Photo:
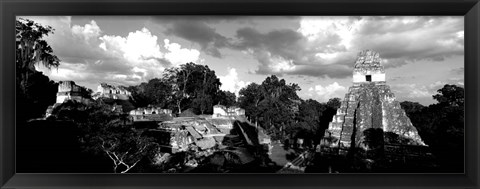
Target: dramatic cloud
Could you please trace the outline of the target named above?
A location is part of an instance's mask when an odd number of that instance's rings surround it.
[[[102,42],[99,47],[106,51],[114,54],[115,55],[122,55],[126,59],[136,64],[144,64],[159,63],[157,60],[163,58],[163,54],[160,50],[160,47],[157,42],[157,36],[151,34],[151,32],[146,28],[132,32],[130,32],[127,37],[115,36],[110,36],[106,35],[99,38]]]
[[[334,98],[341,98],[341,100],[347,91],[347,88],[338,84],[339,83],[335,82],[331,84],[324,87],[321,85],[317,85],[308,89],[309,93],[310,91],[310,96],[311,96],[317,99],[321,102],[327,102],[329,99]]]
[[[227,23],[237,21],[237,19],[225,19],[214,17],[179,19],[175,17],[163,21],[167,23],[166,34],[177,36],[200,45],[204,52],[215,57],[223,57],[219,50],[226,49],[240,50],[256,59],[259,64],[254,73],[268,75],[272,74],[281,75],[285,74],[294,75],[303,75],[319,77],[340,78],[349,77],[357,53],[362,50],[367,49],[378,51],[383,59],[383,63],[386,68],[396,67],[422,60],[442,61],[447,57],[458,55],[463,56],[463,17],[418,17],[414,16],[392,17],[348,17],[342,16],[320,17],[307,16],[300,18],[298,28],[284,29],[277,29],[273,27],[269,30],[260,31],[256,25],[238,28],[235,35],[231,38],[227,38],[214,27],[214,23],[223,22]]]
[[[47,74],[48,74],[51,79],[54,78],[57,80],[72,80],[76,81],[81,80],[85,80],[92,76],[92,74],[88,73],[85,72],[87,68],[87,66],[83,64],[71,64],[65,63],[67,64],[62,64],[62,66],[57,69],[53,69],[49,70],[46,68],[40,65],[36,69],[39,70]]]
[[[344,59],[340,56],[330,57],[327,55],[323,56],[318,52],[329,52],[333,49],[340,49],[329,45],[338,42],[338,37],[329,38],[324,40],[315,40],[316,44],[312,45],[308,38],[304,37],[301,33],[293,30],[276,30],[266,33],[261,33],[252,28],[243,28],[237,31],[237,41],[233,44],[234,48],[242,50],[248,54],[250,54],[256,58],[260,64],[256,73],[265,75],[274,74],[280,75],[285,74],[296,74],[314,76],[328,76],[334,78],[343,77],[352,71],[341,65],[332,66],[332,60]]]
[[[386,68],[399,66],[421,60],[442,61],[447,57],[458,55],[462,56],[464,51],[463,24],[463,18],[459,17],[304,17],[300,22],[300,27],[296,30],[273,30],[267,33],[261,33],[252,28],[242,28],[237,31],[237,42],[233,45],[239,49],[245,50],[257,59],[260,64],[256,73],[263,74],[296,74],[322,77],[327,76],[331,78],[343,78],[349,76],[357,53],[365,49],[371,49],[379,52]],[[278,69],[283,65],[289,65],[284,69]]]
[[[57,81],[62,80],[73,80],[80,84],[84,84],[91,88],[101,82],[106,82],[125,85],[134,85],[152,78],[160,76],[165,68],[188,62],[200,62],[200,53],[198,50],[181,48],[179,44],[171,42],[167,39],[163,40],[164,44],[158,44],[159,39],[146,28],[131,32],[126,36],[106,35],[102,35],[102,31],[94,19],[82,26],[78,25],[71,26],[71,17],[64,17],[60,19],[52,19],[44,22],[42,19],[34,19],[40,23],[50,25],[55,28],[55,33],[46,38],[48,42],[54,50],[54,52],[61,60],[61,64],[59,68],[50,70],[40,66],[37,69],[49,75],[50,78]]]
[[[196,43],[200,45],[203,51],[212,56],[217,57],[223,57],[219,50],[221,48],[228,47],[228,39],[225,37],[217,33],[214,28],[208,25],[205,21],[201,21],[196,19],[188,19],[186,20],[179,20],[171,23],[171,27],[167,28],[165,33],[168,35],[174,35]]]
[[[240,80],[238,76],[238,74],[235,68],[229,68],[228,70],[228,74],[224,76],[218,76],[222,84],[220,88],[220,89],[225,91],[229,91],[236,94],[237,98],[239,95],[239,90],[243,88],[250,84],[250,82],[245,82]]]
[[[166,67],[175,66],[189,62],[197,62],[198,64],[200,53],[198,50],[181,48],[181,45],[175,43],[171,43],[169,39],[165,39],[163,40],[166,51],[162,52],[161,48],[157,41],[158,37],[154,35],[146,28],[143,28],[134,32],[130,32],[127,37],[115,36],[110,36],[106,35],[99,38],[102,42],[99,46],[101,48],[107,53],[114,57],[122,56],[130,67],[131,75],[119,74],[113,75],[112,79],[119,78],[124,78],[132,81],[139,80],[147,80],[156,77],[160,77],[163,71]]]
[[[179,44],[175,43],[170,43],[169,39],[165,39],[164,42],[165,43],[164,47],[169,51],[165,55],[165,59],[166,59],[175,66],[182,64],[184,64],[189,62],[193,62],[200,63],[198,62],[200,54],[199,50],[194,49],[190,49],[182,48]]]
[[[169,63],[164,58],[164,54],[161,50],[160,46],[157,42],[158,37],[154,35],[146,28],[143,28],[134,32],[130,32],[126,37],[119,36],[105,35],[98,38],[101,42],[99,46],[108,57],[117,57],[116,66],[123,66],[125,67],[121,72],[112,70],[102,79],[106,80],[121,81],[129,84],[136,83],[160,76],[162,72]],[[104,62],[98,62],[99,65],[106,63]]]
[[[343,97],[351,79],[353,66],[358,52],[365,49],[371,49],[379,52],[382,59],[382,63],[387,69],[387,81],[398,98],[405,100],[418,101],[425,104],[434,103],[431,97],[444,83],[464,85],[464,28],[463,17],[441,16],[427,17],[423,16],[353,17],[318,17],[314,16],[296,17],[253,17],[235,16],[231,17],[205,16],[169,16],[124,18],[120,19],[105,17],[48,17],[27,17],[39,23],[52,26],[56,31],[45,38],[61,61],[61,66],[57,69],[37,68],[55,80],[73,80],[80,84],[95,87],[100,82],[108,82],[126,85],[136,85],[151,78],[160,76],[165,68],[189,62],[206,64],[221,77],[222,89],[237,93],[240,88],[247,83],[243,81],[261,82],[265,75],[287,76],[304,88],[303,95],[324,101],[334,97]],[[126,27],[120,25],[134,21],[138,25]],[[248,70],[249,74],[237,74],[239,70]],[[246,75],[252,76],[246,79]]]
[[[371,17],[365,17],[357,23],[356,33],[357,37],[352,40],[353,45],[360,49],[374,49],[380,53],[382,58],[386,59],[384,66],[389,67],[400,66],[409,62],[414,62],[420,60],[442,61],[447,57],[458,55],[463,55],[464,51],[464,36],[463,38],[464,25],[462,17],[387,17],[383,18]]]
[[[294,74],[320,77],[341,78],[351,75],[351,66],[344,66],[350,64],[354,61],[355,53],[347,51],[347,45],[349,41],[342,38],[351,38],[351,34],[348,31],[350,20],[336,17],[330,18],[314,19],[310,16],[305,19],[301,19],[299,30],[273,30],[267,33],[261,33],[252,28],[242,28],[237,31],[237,41],[234,46],[239,49],[245,50],[251,54],[259,61],[260,65],[255,73],[264,74],[275,74],[279,75],[286,74]],[[320,24],[314,22],[320,20]],[[339,21],[346,20],[343,22]]]
[[[72,30],[72,33],[76,36],[84,38],[87,41],[91,39],[91,38],[95,38],[101,35],[101,31],[99,27],[93,19],[90,24],[85,24],[85,26],[74,25],[71,30]]]
[[[304,17],[300,23],[300,27],[297,31],[301,33],[310,41],[314,43],[326,43],[327,47],[324,51],[319,53],[334,53],[337,51],[344,51],[351,46],[350,42],[354,36],[353,37],[352,29],[354,25],[360,18],[358,17],[342,17],[337,16],[333,17]]]

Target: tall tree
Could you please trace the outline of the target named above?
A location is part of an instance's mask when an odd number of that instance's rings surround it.
[[[59,59],[53,54],[53,50],[43,38],[49,34],[53,33],[53,28],[49,26],[43,26],[30,20],[19,18],[16,22],[16,69],[17,111],[22,113],[17,115],[17,120],[22,121],[32,118],[43,116],[47,107],[55,102],[55,94],[57,91],[58,85],[40,72],[36,71],[35,65],[42,64],[49,69],[53,67],[54,68],[59,66]]]
[[[164,80],[171,84],[173,100],[179,113],[186,108],[195,108],[199,110],[201,109],[197,106],[194,106],[200,104],[211,103],[218,93],[221,84],[219,80],[214,71],[209,68],[208,66],[200,65],[193,63],[188,63],[179,66],[181,67],[176,67],[167,69],[164,74]],[[197,102],[192,104],[194,100]],[[200,101],[206,101],[201,103]],[[195,98],[199,97],[199,99]]]
[[[237,105],[236,98],[236,97],[235,93],[229,92],[231,91],[226,91],[220,90],[218,93],[217,97],[214,101],[215,104],[218,104],[223,105],[228,107],[231,106]]]
[[[172,98],[178,111],[180,114],[182,110],[181,106],[182,102],[185,98],[187,98],[186,90],[187,88],[187,84],[191,74],[191,70],[182,70],[182,67],[171,67],[173,68],[166,69],[164,73],[164,80],[165,80],[169,83],[170,83],[172,91]],[[181,65],[183,66],[183,68],[187,66]],[[187,64],[188,65],[191,63]]]
[[[145,107],[151,105],[162,107],[167,107],[172,100],[172,88],[169,83],[162,79],[154,78],[145,83],[141,83],[140,85],[136,86],[132,86],[128,88],[132,92],[132,96],[134,100],[137,107]]]
[[[273,75],[266,78],[261,85],[255,84],[253,83],[240,91],[239,103],[241,107],[245,109],[247,116],[253,117],[255,121],[257,121],[272,134],[274,138],[281,139],[285,134],[285,128],[293,124],[295,116],[299,109],[300,99],[296,93],[301,88],[296,84],[286,84],[285,79],[279,79],[277,76]]]
[[[255,83],[251,83],[239,91],[239,95],[238,102],[240,107],[244,109],[245,109],[246,116],[250,117],[253,121],[258,121],[258,117],[260,113],[259,110],[258,106],[260,102],[260,101],[264,99],[264,96],[261,89],[260,90],[260,85],[259,85]]]
[[[199,108],[200,114],[203,114],[213,106],[213,101],[211,96],[207,94],[201,93],[197,95],[197,96],[193,101],[193,106],[195,106],[198,110]]]
[[[327,106],[331,108],[336,110],[337,109],[341,106],[341,99],[339,98],[331,98],[333,99],[329,99],[327,103]]]
[[[28,79],[28,75],[33,72],[36,72],[35,68],[35,64],[42,64],[49,69],[53,67],[58,67],[60,61],[57,56],[53,54],[51,46],[42,38],[50,33],[53,33],[53,28],[49,26],[43,26],[30,20],[21,18],[16,21],[16,57],[17,73],[20,77],[20,84],[23,90],[27,90],[26,87],[26,83]]]
[[[432,97],[439,102],[441,104],[443,104],[451,106],[456,106],[456,107],[460,106],[464,106],[464,88],[456,86],[457,85],[452,85],[446,84],[448,85],[444,85],[444,87],[436,91],[440,94],[437,94]]]
[[[297,117],[297,121],[306,123],[308,127],[307,130],[310,134],[311,137],[314,137],[319,140],[321,136],[320,134],[324,131],[320,129],[321,118],[324,112],[327,108],[328,107],[323,104],[322,104],[317,101],[312,99],[308,99],[308,100],[302,102],[300,106],[299,113]],[[318,142],[320,141],[316,141],[314,142]]]
[[[219,90],[221,84],[219,79],[213,70],[210,70],[208,66],[197,65],[198,70],[194,74],[196,79],[193,81],[195,82],[194,97],[193,101],[197,102],[193,104],[194,108],[200,111],[201,114],[204,114],[205,110],[212,114],[213,110],[212,106],[213,104],[213,100],[218,98]]]

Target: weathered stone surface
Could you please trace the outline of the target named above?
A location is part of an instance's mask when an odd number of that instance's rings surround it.
[[[117,99],[124,100],[128,100],[131,96],[131,92],[127,90],[127,88],[123,86],[116,86],[105,83],[101,83],[97,88],[97,92],[94,94],[93,94],[92,98],[97,99],[101,97],[106,98]]]
[[[86,88],[78,85],[76,85],[74,81],[60,81],[59,83],[57,95],[56,103],[60,103],[60,104],[68,100],[72,100],[83,103],[87,103],[90,97],[88,92]]]
[[[48,117],[52,115],[53,109],[54,109],[66,101],[70,100],[82,103],[87,104],[89,103],[91,99],[88,91],[85,87],[77,85],[74,81],[59,81],[58,90],[56,96],[56,103],[48,107],[47,108],[45,115],[45,117]]]
[[[384,171],[423,168],[431,168],[434,164],[427,145],[423,141],[398,101],[395,100],[395,96],[386,83],[384,69],[381,65],[378,53],[369,50],[360,52],[354,67],[353,87],[350,87],[341,104],[329,125],[321,142],[319,150],[324,162],[319,163],[330,166],[335,165],[337,171]],[[339,164],[336,160],[341,160]]]
[[[241,116],[245,116],[245,110],[241,108],[234,106],[228,107],[221,105],[216,105],[214,106],[213,107],[213,112],[214,110],[212,117],[230,117]]]
[[[417,131],[403,110],[385,81],[370,81],[357,79],[349,90],[337,111],[330,124],[325,136],[330,141],[323,141],[323,144],[332,147],[348,148],[352,146],[367,149],[371,147],[365,133],[369,130],[381,129],[385,133],[391,133],[403,139],[405,145],[420,145],[425,146]],[[378,53],[366,50],[360,53],[355,65],[354,74],[366,77],[370,74],[385,74],[383,67],[380,64],[380,59]]]
[[[357,62],[356,60],[353,73],[353,80],[354,86],[358,85],[359,83],[371,81],[372,82],[376,82],[378,83],[385,82],[385,71],[383,67],[380,63],[381,63],[381,60],[379,56],[379,53],[373,51],[367,50],[363,51],[358,54]]]

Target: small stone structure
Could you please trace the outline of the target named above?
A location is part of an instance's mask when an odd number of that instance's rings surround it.
[[[204,150],[210,149],[216,146],[220,148],[230,147],[234,148],[243,147],[247,145],[253,146],[260,145],[269,145],[264,142],[266,141],[270,142],[269,136],[264,134],[263,130],[257,130],[255,126],[243,121],[244,120],[217,118],[194,118],[178,117],[170,121],[166,121],[159,123],[159,129],[170,132],[170,140],[162,143],[171,146],[171,148],[173,153],[177,152],[186,151],[193,145],[197,146],[199,149]],[[165,141],[168,137],[164,137]]]
[[[116,86],[105,83],[101,83],[97,88],[97,90],[95,94],[93,96],[94,99],[97,99],[102,97],[105,98],[117,99],[124,100],[128,100],[131,96],[131,92],[127,90],[127,88],[123,86]]]
[[[77,85],[76,85],[74,81],[59,81],[58,89],[56,97],[56,102],[55,104],[48,107],[46,111],[45,117],[49,117],[52,113],[53,109],[68,100],[71,100],[82,103],[89,103],[91,98],[90,96],[90,92],[84,87]]]
[[[172,115],[172,110],[168,109],[163,109],[158,107],[150,106],[148,107],[143,108],[139,108],[130,111],[130,116],[132,116],[134,121],[146,121],[151,120],[155,121],[160,119],[165,115],[167,115],[169,117],[173,116]]]
[[[87,89],[84,87],[77,85],[76,85],[74,81],[60,81],[59,83],[57,95],[56,103],[62,103],[67,100],[73,100],[79,102],[85,103],[90,99],[90,95]]]
[[[366,50],[358,53],[358,58],[355,64],[353,74],[353,83],[355,87],[363,83],[370,82],[377,84],[385,84],[385,71],[383,67],[380,63],[381,62],[380,58],[379,53],[370,50]]]
[[[391,151],[387,146],[391,145],[427,147],[422,140],[417,131],[395,97],[389,86],[385,83],[385,72],[383,67],[380,63],[381,60],[378,53],[370,50],[366,50],[359,53],[354,67],[353,76],[353,86],[349,90],[329,125],[321,142],[321,148],[326,152],[334,152],[338,155],[357,154],[360,150],[367,153],[372,152],[383,155]]]
[[[234,106],[228,107],[221,105],[217,105],[213,106],[213,113],[212,117],[226,117],[241,116],[245,116],[245,110],[241,108]]]

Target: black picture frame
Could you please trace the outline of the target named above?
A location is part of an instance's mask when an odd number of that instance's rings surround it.
[[[0,88],[1,92],[0,101],[0,188],[354,188],[479,188],[479,183],[479,115],[479,79],[480,11],[480,4],[478,0],[332,0],[205,0],[139,0],[104,0],[100,1],[90,0],[0,0],[1,33],[0,38]],[[465,19],[465,84],[466,98],[465,153],[466,165],[464,174],[298,174],[189,174],[24,174],[15,174],[15,75],[14,28],[16,15],[462,15]]]

